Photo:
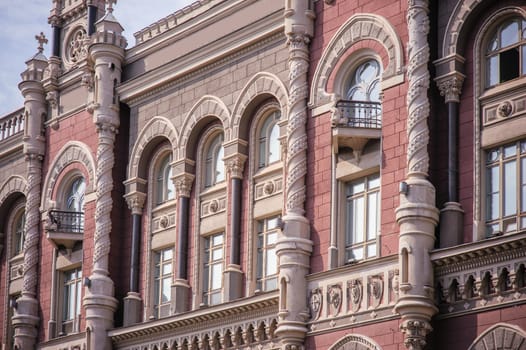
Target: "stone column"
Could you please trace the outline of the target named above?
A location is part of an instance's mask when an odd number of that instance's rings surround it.
[[[438,219],[438,211],[435,205],[435,188],[427,179],[429,163],[429,156],[427,149],[429,138],[427,123],[430,109],[427,95],[429,87],[429,72],[427,67],[429,59],[429,48],[427,37],[429,31],[428,0],[409,0],[407,18],[409,30],[408,51],[408,84],[407,101],[408,115],[407,128],[408,138],[407,161],[407,180],[400,185],[400,205],[396,210],[396,216],[400,229],[399,243],[401,280],[399,298],[394,308],[402,317],[401,329],[404,334],[404,343],[407,348],[416,350],[423,349],[426,343],[426,336],[431,330],[430,319],[437,311],[433,299],[433,270],[429,253],[434,248],[435,236],[435,229]]]
[[[129,208],[132,213],[132,244],[130,262],[130,278],[129,291],[124,299],[124,326],[128,326],[137,323],[141,321],[141,313],[142,302],[138,288],[139,284],[139,265],[141,228],[143,208],[146,196],[146,193],[135,192],[125,195]]]
[[[113,316],[118,304],[114,296],[114,284],[109,275],[109,256],[111,243],[110,236],[112,228],[111,213],[113,205],[111,193],[113,189],[112,170],[115,162],[114,147],[115,137],[120,124],[119,115],[119,103],[113,86],[121,80],[121,63],[124,57],[125,39],[121,34],[123,29],[113,15],[112,3],[116,0],[110,0],[105,16],[96,25],[96,32],[92,35],[89,50],[94,67],[94,75],[97,82],[95,90],[95,102],[93,108],[93,120],[97,128],[98,137],[96,179],[96,198],[93,267],[92,272],[86,287],[83,303],[86,310],[86,325],[89,331],[89,342],[96,349],[111,349],[111,342],[107,335],[107,331],[113,327]]]
[[[225,160],[226,165],[230,181],[230,253],[230,259],[224,274],[225,278],[225,301],[231,301],[240,298],[242,294],[243,273],[240,264],[240,238],[241,232],[240,228],[241,224],[241,206],[242,184],[243,172],[246,156],[242,154],[237,153]]]
[[[25,121],[23,142],[27,173],[28,190],[26,200],[26,211],[24,252],[23,283],[21,296],[17,301],[12,320],[14,329],[14,349],[34,349],[37,341],[39,320],[38,309],[37,290],[39,257],[40,219],[41,186],[42,174],[42,162],[45,152],[45,141],[43,125],[47,109],[45,98],[45,93],[42,83],[43,73],[48,64],[46,58],[43,54],[43,44],[48,42],[42,33],[35,38],[39,41],[38,53],[27,61],[27,68],[21,75],[22,79],[19,88],[24,98],[25,116]]]
[[[188,223],[189,217],[189,207],[191,191],[192,186],[195,176],[189,173],[183,173],[173,178],[175,184],[177,200],[177,214],[176,233],[177,242],[175,255],[176,257],[176,273],[172,288],[172,308],[175,313],[181,313],[189,310],[189,306],[190,286],[188,282],[187,275],[188,245],[188,233],[189,227]]]
[[[463,216],[464,212],[461,205],[458,200],[458,112],[460,100],[460,95],[464,78],[464,74],[457,72],[452,73],[435,79],[439,88],[441,95],[445,97],[445,102],[448,107],[448,201],[445,203],[440,215],[440,248],[458,245],[463,242]]]
[[[279,281],[280,295],[278,321],[276,335],[280,337],[284,349],[302,349],[305,336],[307,332],[306,323],[309,316],[309,311],[307,303],[307,284],[306,279],[310,266],[310,255],[312,251],[312,242],[310,238],[310,226],[305,214],[304,206],[306,195],[305,183],[307,168],[306,152],[307,148],[307,136],[306,132],[309,54],[309,43],[313,33],[313,22],[315,15],[311,8],[312,4],[311,0],[287,0],[285,4],[285,33],[288,39],[287,43],[289,50],[289,89],[290,93],[289,108],[289,113],[286,138],[287,146],[285,173],[286,178],[284,195],[285,205],[285,214],[283,218],[283,228],[276,246],[276,250],[279,261]]]

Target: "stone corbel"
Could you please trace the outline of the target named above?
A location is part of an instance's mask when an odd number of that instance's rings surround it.
[[[144,204],[146,198],[146,194],[141,192],[132,192],[124,195],[124,197],[127,203],[129,208],[132,212],[133,215],[142,215]]]
[[[402,323],[400,327],[401,331],[405,334],[404,345],[409,349],[423,349],[426,344],[426,337],[428,333],[432,331],[432,327],[430,326],[429,322],[422,320],[407,320]]]
[[[182,196],[183,197],[190,197],[193,181],[194,183],[195,175],[188,173],[182,173],[171,178],[174,183],[176,191],[176,196],[178,197]]]
[[[440,91],[441,96],[444,96],[446,103],[453,102],[460,103],[460,96],[465,75],[459,72],[455,71],[434,79]]]
[[[247,156],[243,154],[237,153],[225,159],[225,163],[227,168],[227,171],[231,178],[237,178],[242,179],[243,175],[244,165],[247,158]]]

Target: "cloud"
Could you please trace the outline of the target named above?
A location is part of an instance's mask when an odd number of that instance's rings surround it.
[[[2,27],[0,34],[0,70],[0,117],[23,106],[23,100],[18,88],[21,73],[26,69],[25,62],[37,52],[37,43],[34,38],[37,33],[44,32],[49,40],[44,52],[49,58],[51,39],[51,28],[47,21],[52,4],[52,0],[30,0],[8,1],[0,0],[0,23]],[[114,14],[125,29],[124,34],[128,41],[128,47],[134,46],[135,40],[132,34],[163,18],[195,1],[193,0],[120,0],[115,7]]]

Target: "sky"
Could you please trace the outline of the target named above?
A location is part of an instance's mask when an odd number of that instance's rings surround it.
[[[26,68],[25,62],[36,54],[38,45],[34,37],[42,31],[49,40],[44,49],[44,54],[49,58],[51,47],[51,28],[47,21],[53,0],[0,0],[0,113],[0,117],[9,113],[23,106],[23,99],[18,89],[18,85],[21,79],[20,75]],[[194,2],[196,0],[120,0],[114,7],[114,15],[125,29],[124,34],[128,40],[128,49],[136,43],[133,34],[162,18]]]

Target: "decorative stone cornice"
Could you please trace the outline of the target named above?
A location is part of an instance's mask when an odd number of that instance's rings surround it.
[[[451,72],[453,73],[444,76],[438,77],[434,79],[436,82],[440,92],[441,96],[445,97],[445,103],[454,102],[460,102],[460,96],[465,75],[461,73],[457,72]]]
[[[190,197],[193,182],[194,182],[195,177],[193,174],[187,173],[183,173],[173,177],[172,179],[174,182],[175,187],[176,191],[176,196],[178,197],[182,196],[183,197]]]
[[[238,154],[233,154],[233,155],[224,160],[227,168],[228,174],[229,174],[231,178],[235,178],[242,179],[243,177],[243,171],[245,162],[247,158],[247,156],[246,155],[237,153]]]

